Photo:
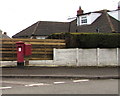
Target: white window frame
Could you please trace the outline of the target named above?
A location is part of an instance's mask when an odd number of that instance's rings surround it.
[[[87,24],[87,16],[83,16],[82,18],[81,16],[81,24]]]

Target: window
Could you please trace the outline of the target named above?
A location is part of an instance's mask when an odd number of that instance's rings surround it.
[[[85,16],[86,17],[81,17],[81,24],[87,24],[87,17]]]
[[[78,16],[77,19],[77,26],[85,25],[88,24],[88,20],[89,21],[87,17],[89,16],[84,15],[86,16]]]
[[[46,36],[38,36],[35,38],[40,39],[46,39]]]

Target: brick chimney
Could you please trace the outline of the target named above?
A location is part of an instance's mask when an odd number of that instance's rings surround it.
[[[81,6],[79,6],[79,10],[77,10],[77,16],[78,16],[82,15],[84,11],[82,10]]]

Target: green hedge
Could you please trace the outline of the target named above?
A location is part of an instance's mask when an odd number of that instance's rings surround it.
[[[67,47],[70,48],[113,48],[120,47],[120,33],[59,33],[59,34],[57,33],[55,34],[53,34],[49,36],[49,40],[50,38],[55,39],[66,39]]]

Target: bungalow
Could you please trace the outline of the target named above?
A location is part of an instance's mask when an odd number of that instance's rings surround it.
[[[2,30],[0,30],[0,39],[7,38],[5,39],[10,38],[5,31],[2,35]]]
[[[14,38],[29,38],[44,39],[49,35],[53,33],[68,32],[89,32],[94,33],[92,32],[103,33],[116,33],[120,32],[120,30],[118,26],[119,26],[120,22],[120,17],[119,19],[118,15],[120,12],[120,8],[119,8],[116,10],[111,11],[107,10],[102,10],[93,12],[85,13],[84,12],[80,6],[78,12],[77,10],[77,15],[76,19],[70,22],[57,22],[43,21],[39,21],[27,28],[18,33],[11,37]]]
[[[16,34],[13,36],[11,37],[14,38],[33,38],[40,39],[44,39],[49,35],[53,33],[66,32],[68,32],[69,23],[67,22],[55,22],[43,21],[39,21],[29,27]]]

